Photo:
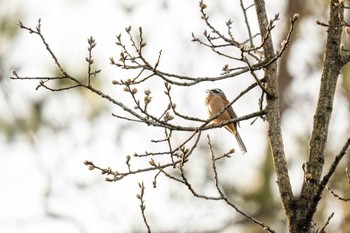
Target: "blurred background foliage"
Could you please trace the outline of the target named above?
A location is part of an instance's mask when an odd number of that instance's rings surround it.
[[[9,79],[11,69],[21,70],[22,63],[9,64],[8,58],[15,47],[19,31],[16,25],[19,19],[28,13],[24,7],[9,11],[0,6],[0,134],[1,144],[15,144],[25,140],[37,151],[40,146],[40,137],[44,137],[46,132],[50,132],[58,137],[63,133],[64,137],[70,137],[70,128],[74,127],[72,122],[77,120],[85,122],[91,129],[85,134],[89,135],[83,143],[86,147],[98,135],[94,135],[94,127],[98,127],[98,121],[110,115],[110,106],[93,94],[81,89],[76,89],[61,93],[21,93],[15,101],[12,95],[23,83],[14,82]],[[289,19],[294,13],[299,13],[301,18],[298,23],[290,45],[279,62],[279,73],[282,121],[284,130],[301,128],[284,137],[294,142],[292,152],[288,159],[292,178],[295,170],[300,171],[308,151],[308,142],[310,135],[311,121],[314,110],[315,93],[307,90],[309,84],[303,85],[310,82],[317,91],[322,67],[323,49],[326,28],[318,28],[315,32],[308,31],[311,25],[315,26],[315,19],[326,20],[328,12],[328,1],[321,1],[287,0],[277,25],[280,30],[275,37],[276,44],[282,41],[289,28]],[[284,219],[277,192],[270,151],[267,144],[266,150],[261,152],[264,158],[258,167],[254,180],[249,189],[242,190],[227,179],[222,180],[225,191],[239,206],[243,206],[256,218],[264,222],[280,232],[284,229]],[[337,219],[332,226],[339,232],[350,232],[350,211],[349,204],[336,200],[329,192],[325,192],[315,220],[322,225],[330,214],[330,206],[337,206],[336,213]],[[263,231],[243,217],[238,216],[233,218],[228,217],[222,221],[216,229],[203,230],[197,232],[236,232],[239,228],[244,233]],[[349,117],[350,83],[350,64],[343,68],[339,87],[335,113],[343,111]],[[91,232],[82,226],[84,224],[73,218],[51,212],[48,202],[55,191],[52,181],[55,177],[56,173],[46,168],[44,163],[41,164],[47,185],[43,201],[47,207],[47,214],[67,220],[78,226],[80,232]],[[345,168],[350,165],[348,155],[332,179],[330,185],[339,195],[346,197],[350,195],[350,186],[345,175]],[[326,167],[342,146],[341,136],[349,136],[349,121],[341,125],[335,121],[330,127],[336,127],[338,134],[332,132],[329,137],[337,137],[336,142],[332,143],[328,152]],[[130,18],[137,12],[138,5],[136,1],[117,1],[116,6],[122,8]],[[75,69],[71,75],[84,79],[86,67]],[[127,122],[120,126],[114,140],[120,140],[123,130],[130,128]],[[293,66],[295,59],[305,59],[305,67],[300,74],[300,67]],[[88,191],[90,183],[78,182],[75,186]],[[107,85],[100,79],[96,79],[93,84],[103,89]],[[159,7],[165,10],[169,7],[168,1],[159,1]],[[344,42],[345,48],[350,48],[349,36],[344,35]],[[302,45],[310,48],[311,54],[303,54]],[[168,199],[173,200],[176,190],[170,190]],[[51,73],[53,77],[58,74],[52,62]],[[57,116],[48,115],[54,108],[61,115]],[[196,179],[209,181],[205,173]],[[293,191],[297,196],[301,180]],[[67,108],[72,101],[76,103],[74,108]],[[136,233],[144,228],[140,226],[133,229]],[[158,229],[170,230],[159,224]],[[204,164],[199,159],[194,158],[198,164]],[[215,9],[220,13],[220,2]],[[189,228],[185,230],[178,231],[192,232]],[[230,169],[221,164],[220,168]],[[197,176],[189,171],[189,176]],[[55,85],[65,85],[63,82]],[[210,170],[210,163],[206,165]],[[299,175],[296,179],[303,179]],[[310,119],[303,122],[306,117]],[[68,162],[62,164],[69,166]],[[34,92],[35,83],[32,88]]]

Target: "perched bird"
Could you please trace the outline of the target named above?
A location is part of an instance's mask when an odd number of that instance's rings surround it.
[[[216,89],[206,90],[207,95],[205,99],[205,104],[207,108],[209,118],[210,118],[221,111],[226,105],[230,103],[229,102],[226,97],[222,90],[218,88],[214,88]],[[247,150],[242,139],[241,138],[237,130],[237,124],[239,127],[239,122],[235,122],[224,126],[226,129],[234,135],[241,150],[243,154],[247,152]],[[234,111],[232,107],[233,106],[229,106],[223,113],[216,118],[212,120],[212,124],[219,124],[224,121],[237,118],[237,116]]]

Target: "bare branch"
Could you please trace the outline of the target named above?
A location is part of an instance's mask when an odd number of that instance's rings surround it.
[[[330,191],[333,196],[342,201],[346,202],[350,201],[350,197],[348,198],[341,197],[341,196],[337,194],[328,186],[325,187]],[[346,167],[345,171],[348,183],[350,186],[350,175],[348,169],[348,167]]]
[[[321,198],[321,195],[323,191],[328,183],[329,179],[331,178],[342,158],[343,158],[347,151],[350,145],[350,136],[346,141],[342,149],[339,153],[335,158],[329,170],[323,178],[318,186],[314,196],[313,197],[311,201],[310,206],[307,212],[306,218],[311,218],[313,214],[316,210],[317,206],[318,203]]]
[[[86,62],[88,63],[87,82],[87,86],[90,86],[91,84],[91,77],[92,75],[96,76],[100,71],[101,70],[93,71],[92,70],[92,65],[94,62],[93,58],[92,57],[92,50],[96,45],[95,39],[91,36],[89,36],[91,37],[87,40],[89,45],[88,50],[88,57],[86,57]]]
[[[150,233],[151,233],[151,229],[149,225],[146,217],[145,212],[146,207],[144,199],[144,193],[145,187],[143,182],[142,182],[138,184],[140,188],[140,194],[135,195],[137,196],[137,197],[140,201],[140,207],[143,220],[147,228],[147,232]]]
[[[110,167],[106,168],[102,168],[96,165],[93,162],[85,160],[87,161],[84,161],[84,164],[88,166],[89,170],[93,170],[96,169],[100,171],[102,175],[108,176],[104,179],[109,182],[114,182],[122,179],[130,175],[133,175],[146,172],[159,170],[160,168],[163,169],[169,167],[173,167],[177,164],[181,162],[181,160],[178,160],[173,163],[169,163],[157,166],[153,166],[135,170],[131,170],[126,172],[123,172],[113,171]],[[113,177],[108,177],[111,176]]]
[[[239,209],[235,204],[233,204],[223,192],[220,187],[219,182],[218,174],[217,172],[216,163],[217,159],[216,159],[210,139],[209,135],[207,135],[208,143],[212,160],[212,167],[214,175],[214,179],[216,188],[219,193],[221,199],[243,216],[247,218],[254,223],[262,227],[264,231],[267,231],[272,233],[276,232],[270,228],[270,227],[259,221],[254,218],[248,214]]]
[[[253,70],[247,58],[245,58],[243,59],[248,66],[251,74],[254,78],[257,83],[264,93],[270,98],[271,98],[271,96],[267,91],[266,89],[260,81],[259,79]]]
[[[46,50],[49,52],[55,63],[63,75],[63,76],[68,77],[70,76],[63,70],[63,69],[56,56],[52,50],[51,49],[49,45],[46,41],[46,40],[41,32],[41,20],[39,17],[38,23],[35,30],[31,28],[25,26],[20,22],[19,21],[18,25],[21,29],[25,29],[26,30],[30,33],[33,33],[38,35],[45,46]]]
[[[331,193],[334,197],[342,201],[346,202],[350,201],[350,196],[349,198],[345,198],[341,196],[340,195],[335,193],[329,186],[326,186],[326,187]]]
[[[330,221],[333,217],[334,215],[334,211],[328,218],[326,222],[323,227],[319,230],[316,231],[316,233],[327,233],[327,231],[325,231],[325,228],[329,225]]]
[[[247,30],[249,38],[250,46],[252,48],[256,47],[254,45],[253,38],[250,25],[247,14],[247,11],[252,5],[247,8],[244,7],[243,0],[240,0],[240,4],[244,17],[245,23]]]

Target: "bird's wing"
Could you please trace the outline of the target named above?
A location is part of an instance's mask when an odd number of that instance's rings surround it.
[[[237,116],[232,107],[232,104],[227,110],[231,118],[232,119],[233,119],[237,118]],[[224,104],[223,108],[224,107],[228,104],[229,104],[229,102],[225,97],[224,99]],[[237,122],[233,124],[236,126],[237,124],[239,127],[239,122]]]

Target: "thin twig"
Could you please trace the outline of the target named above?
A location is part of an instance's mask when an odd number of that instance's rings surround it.
[[[271,97],[271,96],[264,86],[260,81],[259,79],[252,68],[250,63],[246,57],[243,58],[245,59],[243,59],[248,66],[251,74],[254,78],[257,83],[264,93],[269,97]]]
[[[325,187],[331,192],[331,193],[334,197],[342,201],[346,202],[350,201],[350,196],[349,198],[345,198],[337,194],[328,186]]]
[[[138,184],[140,188],[140,194],[135,195],[137,196],[137,197],[140,201],[140,207],[143,220],[146,226],[147,230],[148,233],[151,233],[151,229],[147,220],[145,213],[146,205],[145,206],[144,193],[145,187],[143,182],[142,182]]]
[[[330,221],[333,217],[334,215],[334,211],[328,218],[326,222],[322,228],[318,231],[316,232],[319,233],[326,233],[325,228],[329,225]]]
[[[135,170],[131,170],[126,172],[113,171],[110,167],[106,168],[102,168],[96,165],[91,161],[90,161],[85,160],[84,163],[87,167],[88,165],[89,170],[93,170],[95,169],[101,171],[101,174],[107,176],[105,179],[108,182],[114,182],[122,179],[130,175],[134,175],[147,172],[159,170],[160,168],[163,169],[169,167],[173,167],[173,166],[183,161],[179,160],[178,160],[173,163],[162,164],[162,165],[143,168]],[[108,177],[108,176],[112,176],[112,178]]]
[[[268,226],[264,224],[265,223],[259,221],[253,217],[239,209],[235,204],[233,204],[223,192],[219,184],[219,180],[217,171],[215,154],[213,150],[213,147],[211,143],[210,137],[211,136],[207,135],[207,138],[210,152],[212,161],[212,168],[214,175],[215,186],[219,194],[221,200],[225,201],[228,205],[232,207],[235,211],[239,213],[254,223],[260,226],[266,231],[273,233],[275,233],[275,231]]]
[[[250,45],[251,48],[254,48],[253,38],[251,30],[250,25],[247,14],[247,10],[250,8],[245,8],[243,2],[243,0],[240,0],[240,5],[244,16],[245,22],[246,27],[247,29]]]
[[[350,196],[349,198],[345,198],[337,194],[328,186],[325,187],[330,191],[333,196],[342,201],[346,202],[350,201]],[[347,179],[348,184],[350,185],[350,175],[348,169],[348,167],[346,167],[345,171]]]
[[[322,179],[314,196],[312,200],[311,199],[310,207],[307,212],[306,217],[308,219],[310,218],[315,211],[316,208],[318,203],[321,198],[321,195],[324,190],[330,179],[334,173],[338,165],[346,153],[350,145],[350,136],[346,141],[344,145],[339,153],[335,158],[331,166],[326,174]]]
[[[36,27],[36,30],[34,30],[30,28],[25,26],[20,22],[18,24],[19,27],[28,31],[30,32],[28,33],[34,33],[38,35],[45,46],[46,50],[49,52],[55,63],[63,75],[64,76],[68,77],[69,76],[63,69],[56,56],[52,50],[51,49],[49,45],[46,41],[46,40],[41,32],[41,20],[39,17],[38,23]]]
[[[89,39],[88,37],[88,41],[87,39],[89,45],[88,50],[88,57],[86,57],[86,62],[88,63],[87,82],[87,86],[90,86],[91,84],[91,76],[94,75],[95,75],[100,72],[100,70],[92,72],[92,65],[94,62],[93,58],[92,57],[92,52],[93,48],[97,45],[96,44],[95,40],[91,35]]]

